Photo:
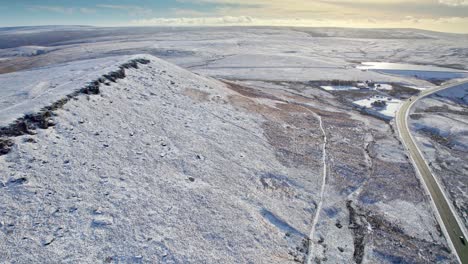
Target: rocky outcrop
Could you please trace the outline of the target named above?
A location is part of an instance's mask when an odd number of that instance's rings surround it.
[[[110,82],[115,82],[119,79],[126,78],[125,69],[138,69],[140,64],[149,64],[151,60],[145,59],[134,59],[119,66],[118,70],[106,74],[82,88],[53,103],[50,105],[43,108],[38,113],[26,114],[25,116],[18,119],[8,126],[0,128],[0,155],[4,155],[10,152],[12,147],[14,144],[12,137],[16,137],[24,135],[30,135],[35,134],[35,129],[46,129],[54,125],[52,118],[55,114],[54,111],[61,108],[72,99],[84,94],[91,95],[95,95],[101,93],[99,88],[101,84],[107,84]]]

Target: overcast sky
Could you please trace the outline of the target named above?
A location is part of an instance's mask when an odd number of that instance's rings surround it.
[[[14,1],[0,0],[0,26],[51,25],[85,25],[108,26],[143,25],[263,25],[310,26],[363,27],[378,28],[382,27],[415,28],[452,32],[468,33],[468,0],[132,0],[82,0],[78,1],[68,0],[18,0]]]

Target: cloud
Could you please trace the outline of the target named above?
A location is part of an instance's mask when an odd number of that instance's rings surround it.
[[[178,4],[168,6],[161,10],[153,10],[143,5],[98,4],[92,8],[49,6],[38,5],[29,7],[33,9],[66,14],[78,13],[85,14],[92,14],[97,12],[120,13],[130,15],[133,20],[129,22],[119,22],[140,26],[162,25],[183,26],[199,25],[203,26],[246,25],[283,26],[301,26],[320,27],[325,26],[348,27],[414,27],[454,32],[468,32],[468,0],[306,0],[176,0]]]
[[[207,26],[230,25],[251,25],[254,23],[254,19],[250,17],[246,16],[232,17],[234,16],[224,16],[222,17],[195,17],[197,18],[189,17],[167,18],[159,18],[143,19],[135,20],[131,21],[130,25],[143,26],[162,26],[166,25],[171,26],[180,26],[201,25]]]
[[[174,15],[178,17],[200,17],[209,16],[210,14],[211,13],[198,11],[197,10],[187,9],[173,8],[171,10]]]
[[[177,0],[180,2],[188,2],[211,6],[213,12],[210,16],[241,16],[239,15],[269,18],[293,18],[297,17],[315,19],[358,19],[364,17],[371,19],[403,19],[407,16],[413,16],[421,18],[454,17],[468,17],[468,0],[306,0],[226,0]]]
[[[410,16],[404,17],[400,19],[375,19],[363,17],[359,19],[324,19],[320,18],[314,19],[288,18],[275,19],[250,17],[250,16],[224,16],[216,17],[164,18],[139,19],[128,22],[132,26],[282,26],[305,27],[341,27],[364,28],[416,28],[441,31],[463,33],[467,33],[466,26],[468,23],[468,18],[460,17],[421,18]]]
[[[415,17],[411,16],[406,16],[405,19],[406,22],[412,23],[414,24],[419,23],[419,19]]]
[[[453,6],[468,6],[468,0],[438,0],[439,3],[444,5]]]
[[[51,6],[39,5],[35,5],[33,6],[29,6],[28,9],[34,11],[45,11],[57,13],[66,14],[71,14],[75,12],[75,8],[64,7],[60,6]]]
[[[128,12],[128,15],[141,17],[142,16],[148,16],[152,14],[154,14],[153,13],[152,9],[139,6],[129,5],[119,5],[103,4],[99,4],[101,5],[97,5],[97,7],[102,8],[118,10]]]
[[[97,12],[97,10],[96,9],[88,8],[79,8],[79,11],[84,14],[93,14]]]
[[[31,5],[33,6],[28,6],[27,10],[36,11],[43,11],[56,13],[70,15],[78,12],[84,14],[89,14],[96,13],[96,10],[91,8],[82,8],[68,7],[58,6],[38,5]]]

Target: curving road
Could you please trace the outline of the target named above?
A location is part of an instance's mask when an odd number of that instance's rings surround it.
[[[467,84],[468,80],[464,80],[460,82],[424,91],[420,95],[405,102],[401,107],[396,116],[396,122],[399,133],[403,143],[406,147],[415,166],[420,176],[434,203],[438,216],[439,222],[453,249],[455,249],[459,259],[463,264],[468,263],[468,244],[466,232],[462,223],[458,219],[458,215],[450,205],[450,202],[444,193],[442,188],[433,174],[423,156],[417,146],[414,139],[410,133],[408,122],[408,116],[411,109],[415,102],[429,95],[445,89],[452,88],[463,84]],[[466,244],[463,244],[460,237],[464,237]]]

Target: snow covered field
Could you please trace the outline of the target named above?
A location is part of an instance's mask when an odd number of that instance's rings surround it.
[[[428,199],[389,122],[361,113],[350,104],[343,103],[341,96],[353,101],[369,94],[369,98],[354,102],[384,118],[391,118],[401,102],[388,96],[377,98],[376,94],[406,95],[402,84],[434,88],[432,83],[409,76],[394,76],[355,68],[362,62],[377,60],[444,65],[467,69],[464,53],[466,36],[422,31],[266,28],[155,28],[27,27],[0,31],[0,73],[0,150],[7,149],[0,159],[0,262],[43,263],[49,261],[91,263],[303,263],[308,259],[318,263],[453,263],[455,259],[441,233]],[[354,82],[374,81],[382,86],[369,90],[322,88],[313,84],[334,80]],[[136,58],[149,61],[143,65],[125,68],[116,79],[108,76]],[[5,129],[25,114],[38,113],[27,122]],[[74,92],[95,84],[100,88],[93,94]],[[30,52],[25,46],[47,47],[47,52]],[[45,114],[43,108],[52,104],[58,106]],[[378,100],[386,102],[386,107],[371,105]],[[452,100],[465,100],[455,95]]]
[[[36,56],[44,54],[50,51],[54,50],[55,49],[51,47],[33,46],[22,46],[20,47],[8,49],[1,49],[0,52],[0,58],[17,57],[21,57]]]
[[[403,101],[396,99],[383,96],[375,96],[372,97],[356,101],[353,103],[357,106],[365,108],[367,112],[377,115],[386,119],[390,119],[395,117],[396,113],[401,105]],[[385,106],[376,106],[372,105],[376,102],[385,102]]]
[[[342,91],[355,90],[359,90],[359,88],[352,86],[321,86],[324,90],[331,91]]]
[[[381,31],[363,30],[359,33],[342,29],[274,28],[159,28],[122,28],[114,29],[85,27],[80,32],[80,28],[48,29],[42,27],[37,29],[40,33],[23,33],[28,29],[19,29],[22,38],[16,42],[15,32],[7,31],[0,37],[0,42],[10,49],[28,45],[44,46],[53,45],[54,50],[33,58],[14,57],[0,66],[0,73],[78,60],[121,55],[149,53],[201,74],[228,79],[245,79],[278,81],[341,80],[372,80],[378,82],[408,83],[417,86],[428,86],[428,82],[406,76],[392,76],[372,71],[363,71],[356,68],[361,62],[381,60],[385,58],[400,62],[424,64],[451,65],[464,68],[467,36],[418,31],[411,32],[394,30],[385,34]]]
[[[391,84],[387,84],[381,83],[383,84],[376,84],[376,89],[381,90],[386,90],[388,91],[393,89],[393,86]]]
[[[393,86],[390,84],[384,84],[376,83],[373,87],[369,87],[366,83],[361,82],[357,82],[357,86],[361,86],[359,88],[355,86],[349,85],[335,85],[319,86],[323,89],[329,91],[345,91],[362,90],[383,90],[388,91],[393,89]]]

